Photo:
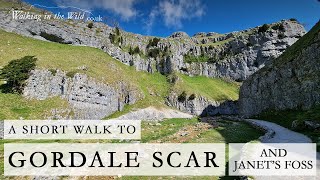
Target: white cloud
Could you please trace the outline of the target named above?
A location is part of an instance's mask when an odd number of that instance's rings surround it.
[[[137,11],[134,7],[136,0],[55,0],[56,3],[60,6],[71,6],[84,9],[89,10],[96,8],[100,8],[106,10],[112,11],[114,13],[118,15],[124,20],[128,20],[133,17],[137,15]]]
[[[156,19],[156,17],[161,17],[167,27],[178,28],[182,28],[184,19],[185,20],[189,20],[194,18],[201,17],[205,14],[205,9],[200,0],[163,0],[159,2],[159,4],[152,9],[149,15],[149,18],[146,24],[147,33],[149,34],[151,33],[152,27]]]

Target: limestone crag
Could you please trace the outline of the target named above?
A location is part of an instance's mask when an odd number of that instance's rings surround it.
[[[181,111],[189,113],[195,115],[205,116],[226,115],[233,115],[238,114],[238,106],[236,101],[226,101],[222,102],[212,101],[205,98],[201,96],[195,98],[191,100],[187,99],[183,101],[179,101],[177,95],[173,94],[172,94],[168,96],[167,103],[169,106],[173,106]]]
[[[125,104],[133,104],[138,100],[139,95],[136,90],[131,89],[125,84],[121,82],[115,85],[110,85],[96,82],[95,80],[82,74],[77,74],[73,77],[67,77],[65,73],[61,71],[58,71],[54,74],[47,70],[34,70],[28,81],[23,93],[25,97],[41,100],[55,96],[61,96],[61,98],[67,99],[74,113],[74,119],[100,119],[117,111],[121,111]]]
[[[94,23],[93,27],[89,28],[87,22],[67,20],[44,20],[40,21],[32,20],[12,20],[12,15],[8,12],[0,12],[0,28],[4,29],[8,31],[39,39],[68,44],[89,46],[102,49],[114,58],[127,65],[135,66],[137,70],[152,72],[158,71],[162,73],[169,73],[172,71],[177,71],[189,75],[202,75],[210,77],[226,77],[234,80],[241,81],[245,80],[252,74],[263,67],[277,57],[288,47],[306,33],[302,25],[295,21],[286,20],[268,25],[270,29],[260,32],[258,27],[242,31],[225,34],[211,33],[198,33],[193,37],[189,37],[185,32],[177,32],[166,38],[160,38],[160,41],[152,47],[148,46],[153,37],[130,33],[120,30],[118,37],[120,41],[115,43],[110,41],[110,36],[115,33],[116,29],[102,23]],[[200,62],[186,61],[185,55],[198,57],[202,56],[208,58]],[[130,54],[127,49],[132,48],[139,47],[141,54]],[[153,49],[159,49],[160,53],[155,57],[151,57],[147,54]]]
[[[243,116],[248,117],[259,114],[264,111],[273,110],[302,109],[308,109],[315,105],[320,103],[320,48],[319,50],[320,42],[320,24],[318,23],[312,30],[302,38],[271,64],[258,71],[242,84],[240,91],[240,98],[239,102],[240,108],[240,112]]]

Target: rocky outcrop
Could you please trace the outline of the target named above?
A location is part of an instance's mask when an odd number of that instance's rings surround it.
[[[170,38],[189,38],[189,35],[186,33],[181,31],[179,32],[175,32],[168,37]]]
[[[182,32],[173,33],[169,38],[161,38],[160,42],[154,47],[162,52],[156,57],[148,57],[148,52],[151,48],[147,46],[153,37],[146,36],[120,31],[121,41],[118,43],[111,43],[110,38],[110,34],[114,33],[115,29],[102,23],[94,23],[92,28],[88,28],[88,23],[79,21],[49,20],[35,21],[37,20],[12,20],[12,14],[5,12],[0,12],[0,28],[13,32],[34,38],[68,44],[89,46],[99,48],[103,50],[114,58],[127,65],[135,66],[137,70],[147,71],[151,73],[157,71],[168,74],[168,70],[173,71],[177,71],[191,76],[196,75],[201,75],[211,77],[226,77],[234,80],[241,81],[245,80],[252,74],[263,67],[277,57],[288,47],[300,38],[305,32],[303,26],[295,21],[282,21],[277,23],[271,24],[269,29],[261,33],[258,27],[247,30],[225,34],[209,33],[199,33],[194,37],[190,38],[186,33]],[[196,57],[203,56],[208,57],[207,62],[186,62],[185,55],[191,55]],[[143,54],[143,57],[139,55],[130,55],[127,51],[128,47],[138,47]]]
[[[100,119],[117,111],[121,111],[125,104],[133,104],[139,99],[139,95],[136,91],[129,88],[125,83],[119,82],[114,85],[110,85],[96,82],[95,80],[82,74],[75,74],[74,77],[67,77],[65,73],[61,71],[58,71],[54,74],[47,70],[34,70],[28,80],[23,93],[25,97],[41,100],[45,99],[49,97],[58,96],[62,98],[67,99],[70,104],[70,106],[74,113],[74,119]]]
[[[169,106],[173,106],[181,111],[189,113],[194,115],[205,116],[226,115],[233,115],[238,114],[238,109],[237,102],[233,101],[228,101],[220,102],[207,100],[207,99],[201,96],[193,98],[192,100],[188,99],[181,101],[177,100],[180,99],[174,94],[172,94],[168,96],[167,103]]]
[[[240,108],[240,112],[243,116],[248,117],[259,114],[264,111],[271,110],[302,109],[308,109],[315,105],[320,103],[320,32],[320,23],[318,23],[312,30],[291,47],[281,56],[271,64],[265,67],[250,77],[242,84],[240,91],[240,98],[239,102]]]

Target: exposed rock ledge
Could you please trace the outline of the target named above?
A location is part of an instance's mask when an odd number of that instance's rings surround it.
[[[120,82],[115,85],[111,85],[99,83],[83,74],[77,74],[72,78],[66,76],[65,72],[59,71],[53,75],[49,70],[34,70],[28,80],[23,93],[26,98],[34,98],[39,100],[43,100],[49,97],[59,96],[62,98],[67,99],[74,113],[73,119],[101,119],[117,111],[121,111],[125,104],[134,104],[139,98],[137,91],[130,89],[124,82]]]
[[[180,110],[194,115],[206,116],[225,115],[234,115],[238,114],[238,105],[237,101],[226,101],[222,102],[214,101],[209,100],[201,96],[194,98],[196,99],[190,100],[188,99],[182,102],[179,101],[177,95],[173,94],[169,95],[169,96],[167,100],[167,104]]]

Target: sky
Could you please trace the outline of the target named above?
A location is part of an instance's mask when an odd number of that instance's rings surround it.
[[[304,25],[308,31],[320,19],[320,0],[45,0],[23,0],[31,4],[46,9],[55,13],[59,12],[64,13],[71,11],[87,10],[91,12],[93,17],[102,16],[107,24],[112,25],[116,21],[120,28],[126,31],[144,35],[148,35],[166,37],[177,31],[183,31],[191,36],[198,32],[210,32],[225,33],[242,30],[258,26],[267,23],[271,23],[286,19],[295,18]]]

